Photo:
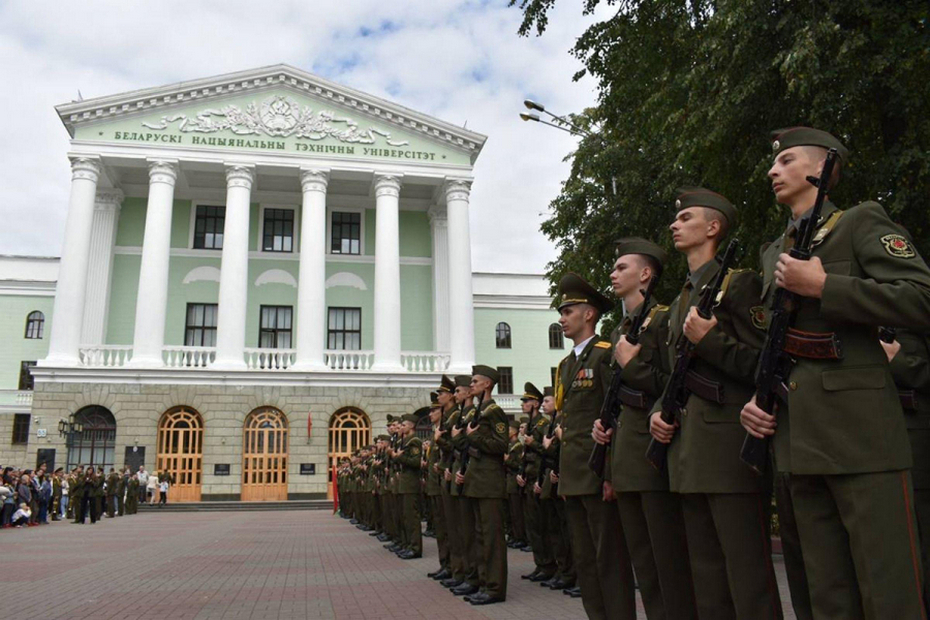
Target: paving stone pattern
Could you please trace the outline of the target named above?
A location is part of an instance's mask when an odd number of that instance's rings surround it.
[[[32,528],[0,530],[0,587],[7,593],[0,608],[2,618],[184,620],[230,619],[243,620],[324,619],[353,620],[390,618],[559,620],[585,618],[581,602],[520,579],[520,575],[532,571],[531,554],[510,550],[508,599],[505,603],[478,608],[470,606],[424,575],[437,567],[435,540],[425,539],[424,559],[402,561],[386,551],[376,540],[326,511],[288,512],[146,513],[81,526],[63,522]],[[780,555],[775,558],[787,619],[792,620]]]

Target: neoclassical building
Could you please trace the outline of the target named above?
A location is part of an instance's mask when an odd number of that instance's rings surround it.
[[[566,350],[541,276],[472,273],[469,210],[473,168],[486,137],[282,64],[258,69],[60,105],[56,109],[70,136],[71,186],[61,259],[0,258],[0,334],[7,352],[0,355],[0,438],[0,464],[27,466],[42,459],[69,466],[87,463],[169,469],[176,475],[175,500],[324,498],[331,463],[384,428],[386,415],[405,413],[425,404],[441,373],[467,372],[476,360],[502,368],[501,400],[513,411],[523,380],[545,385]]]

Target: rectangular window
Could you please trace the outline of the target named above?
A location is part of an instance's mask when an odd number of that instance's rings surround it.
[[[331,254],[348,254],[359,255],[361,252],[360,244],[361,214],[348,212],[333,212],[331,224]]]
[[[292,306],[260,306],[260,321],[259,348],[290,349],[292,341]]]
[[[218,304],[210,304],[188,303],[187,308],[185,330],[185,346],[207,347],[216,347],[217,316]]]
[[[512,367],[498,367],[500,378],[497,388],[498,394],[506,394],[508,395],[513,394],[513,374]]]
[[[194,249],[222,249],[225,219],[225,206],[214,206],[198,205],[196,209],[194,237],[193,244]]]
[[[331,350],[361,350],[361,308],[331,307],[328,312],[327,348]]]
[[[30,391],[34,389],[34,380],[31,372],[31,368],[36,366],[37,361],[21,361],[21,366],[19,378],[19,390],[24,391]]]
[[[263,236],[262,250],[266,252],[293,252],[294,227],[294,209],[272,209],[264,209]]]
[[[29,431],[31,416],[30,414],[18,413],[14,415],[12,439],[12,444],[24,444],[28,443]]]

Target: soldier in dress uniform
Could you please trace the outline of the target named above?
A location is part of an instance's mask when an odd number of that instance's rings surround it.
[[[786,347],[794,362],[775,418],[749,402],[742,410],[742,423],[753,436],[772,436],[778,473],[785,473],[799,533],[814,617],[871,618],[925,618],[911,470],[912,461],[906,421],[889,363],[877,337],[877,326],[907,327],[923,334],[930,330],[930,270],[902,231],[876,202],[865,202],[843,212],[826,200],[816,230],[811,260],[796,260],[786,253],[794,242],[801,219],[814,206],[817,190],[806,178],[819,177],[829,148],[837,149],[839,161],[827,189],[837,184],[849,153],[833,135],[817,129],[798,127],[773,132],[772,146],[774,161],[769,173],[776,201],[792,211],[785,233],[763,251],[763,316],[778,286],[802,297]]]
[[[588,617],[593,619],[634,620],[636,616],[635,581],[612,489],[595,475],[587,465],[594,444],[590,431],[601,410],[611,379],[612,344],[597,337],[595,330],[601,315],[613,308],[613,303],[577,274],[569,273],[560,280],[559,322],[566,337],[573,341],[573,350],[560,362],[556,375],[556,407],[562,412],[559,494],[564,496],[574,555],[574,561],[583,604]]]
[[[504,456],[507,450],[507,416],[490,395],[500,379],[498,371],[488,366],[476,365],[472,370],[470,386],[471,394],[479,403],[472,421],[465,429],[468,461],[465,473],[456,473],[456,481],[463,483],[463,493],[472,512],[472,521],[477,529],[476,536],[481,554],[478,559],[480,585],[479,592],[464,596],[472,605],[484,605],[502,602],[506,599],[507,585],[507,550],[503,527],[503,502],[506,498],[506,478],[504,464]]]
[[[397,556],[406,560],[422,557],[422,543],[421,522],[418,499],[420,483],[420,474],[422,454],[422,441],[415,433],[415,428],[423,411],[416,413],[402,415],[401,427],[401,442],[397,450],[391,452],[392,459],[399,467],[397,489],[402,517],[402,524],[405,544]]]
[[[548,528],[541,510],[540,497],[535,491],[532,481],[538,478],[538,469],[542,447],[542,441],[549,424],[549,419],[539,413],[540,404],[544,396],[532,383],[527,382],[524,387],[524,393],[521,399],[522,411],[528,418],[525,436],[525,472],[517,481],[523,490],[524,510],[527,534],[534,558],[534,571],[520,577],[535,582],[543,582],[553,579],[557,569],[551,545],[545,543],[545,533]]]
[[[440,573],[434,576],[444,587],[453,588],[461,586],[465,581],[468,570],[461,525],[460,512],[457,499],[453,494],[453,489],[458,490],[452,478],[452,470],[455,457],[455,448],[452,440],[451,429],[457,423],[460,410],[455,398],[456,382],[444,374],[437,392],[437,398],[442,410],[442,415],[440,427],[434,430],[434,441],[440,450],[441,456],[438,464],[441,498],[448,536],[449,554],[449,563],[448,574]]]
[[[523,517],[521,488],[517,483],[516,479],[522,467],[524,456],[524,446],[520,439],[521,428],[525,428],[525,423],[521,425],[521,420],[510,420],[509,425],[509,437],[508,450],[505,456],[505,464],[507,475],[507,503],[505,513],[505,520],[510,526],[505,528],[510,538],[506,545],[510,548],[514,548],[518,541],[522,541],[525,537],[525,526]]]
[[[52,521],[56,521],[60,520],[60,510],[62,494],[62,482],[63,468],[58,468],[54,471],[52,479],[52,503],[51,507],[52,515]]]
[[[125,504],[125,511],[127,515],[133,515],[137,513],[139,498],[139,487],[140,485],[138,475],[137,473],[133,473],[130,477],[127,483],[127,494]]]
[[[616,258],[611,276],[612,291],[623,302],[624,318],[610,336],[614,349],[613,369],[621,372],[622,385],[619,395],[622,406],[615,428],[603,428],[599,419],[595,423],[592,436],[596,442],[610,445],[610,461],[605,473],[617,496],[617,506],[648,619],[671,618],[685,620],[697,618],[684,524],[679,495],[669,492],[668,471],[657,471],[644,457],[650,442],[648,415],[655,401],[663,391],[671,371],[668,358],[664,353],[668,332],[668,308],[650,298],[637,345],[631,345],[626,338],[634,316],[642,310],[643,294],[653,276],[660,276],[667,259],[667,253],[653,242],[638,238],[626,238],[617,241]]]
[[[75,523],[79,523],[83,524],[85,520],[85,498],[87,491],[83,466],[78,466],[75,470],[74,478],[71,483],[69,492],[70,494],[69,503]]]
[[[123,516],[125,512],[125,507],[126,491],[130,475],[128,466],[123,472],[120,478],[117,490],[117,512],[118,516]]]
[[[93,485],[93,514],[95,518],[92,517],[92,522],[102,519],[105,495],[105,478],[104,469],[102,466],[97,468],[97,470]]]
[[[678,339],[687,338],[695,347],[687,384],[689,398],[675,425],[665,424],[660,417],[661,396],[652,410],[650,430],[658,442],[670,443],[667,459],[671,491],[680,493],[699,617],[767,619],[783,617],[771,558],[768,485],[740,462],[739,453],[745,434],[739,424],[740,404],[752,395],[756,365],[766,332],[757,319],[762,283],[757,273],[750,270],[732,270],[725,278],[710,320],[701,319],[696,307],[705,288],[715,280],[721,267],[715,256],[720,243],[737,221],[737,210],[724,196],[703,188],[682,188],[676,201],[677,215],[670,227],[676,249],[686,255],[690,272],[678,297],[671,303],[666,354],[672,368]]]
[[[440,404],[438,392],[430,392],[431,403],[429,410],[429,416],[433,437],[426,454],[426,495],[432,509],[434,533],[436,539],[440,566],[438,571],[430,572],[427,576],[433,579],[444,579],[451,576],[451,560],[448,531],[448,526],[443,507],[442,494],[442,474],[440,468],[441,456],[441,450],[436,440],[436,436],[441,436],[443,410]]]
[[[479,573],[484,570],[479,561],[482,555],[481,542],[478,538],[473,510],[464,493],[467,481],[458,479],[468,448],[465,428],[469,426],[475,415],[476,410],[471,390],[471,375],[456,375],[454,379],[455,383],[454,397],[459,409],[450,428],[450,435],[454,450],[454,458],[449,473],[451,493],[457,506],[458,525],[465,564],[465,573],[463,582],[457,585],[448,584],[449,589],[457,596],[476,594],[479,590],[482,579]]]

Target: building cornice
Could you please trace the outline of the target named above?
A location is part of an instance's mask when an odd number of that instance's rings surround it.
[[[0,296],[6,295],[13,296],[25,296],[54,297],[56,288],[56,282],[40,281],[22,281],[6,280],[0,282]]]
[[[386,123],[470,153],[472,164],[480,152],[487,138],[482,135],[391,102],[330,81],[286,64],[278,64],[254,69],[107,96],[72,102],[55,106],[59,116],[73,139],[76,126],[162,110],[167,111],[178,106],[282,86],[323,99]]]

